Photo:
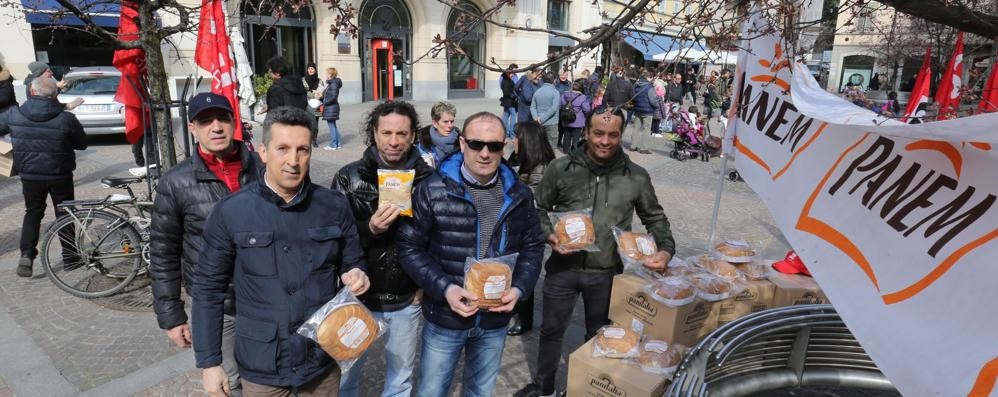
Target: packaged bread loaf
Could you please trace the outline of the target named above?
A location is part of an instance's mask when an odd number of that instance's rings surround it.
[[[296,332],[314,341],[331,357],[335,360],[343,371],[348,370],[359,357],[369,348],[372,343],[384,333],[385,328],[384,324],[376,320],[368,309],[346,288],[342,288],[336,296],[313,313],[309,318]]]
[[[697,296],[708,301],[717,301],[726,299],[732,295],[737,284],[735,284],[715,275],[707,273],[701,273],[690,276],[690,280],[697,292]]]
[[[622,358],[629,358],[638,356],[638,350],[637,350],[641,335],[635,330],[623,326],[613,325],[609,325],[602,328],[598,331],[594,339],[593,350],[593,357]]]
[[[648,340],[640,344],[638,356],[634,359],[634,363],[638,365],[646,372],[657,375],[668,377],[672,376],[682,360],[685,348],[681,345],[668,343],[660,340]]]
[[[747,279],[754,280],[758,280],[767,279],[769,275],[770,264],[760,261],[752,261],[738,266],[741,272],[745,275]]]
[[[668,276],[652,282],[644,287],[646,294],[659,302],[669,306],[676,307],[682,306],[690,303],[695,300],[696,292],[692,284],[687,277],[679,276]]]
[[[722,260],[716,259],[710,255],[703,254],[697,257],[697,265],[704,269],[704,270],[728,281],[732,281],[744,278],[743,277],[737,268],[732,264]]]
[[[554,228],[554,233],[558,244],[561,248],[572,251],[582,250],[591,251],[599,251],[595,244],[596,236],[596,231],[591,216],[591,209],[584,209],[584,210],[564,212],[555,212],[549,213],[550,220]]]
[[[413,213],[411,202],[411,195],[415,177],[415,170],[400,170],[378,169],[378,193],[379,205],[394,204],[400,208],[400,215],[412,217]]]
[[[721,260],[733,263],[744,263],[752,261],[754,259],[756,252],[748,243],[740,240],[727,240],[727,241],[720,243],[715,246],[714,256]]]
[[[617,251],[623,263],[625,271],[630,271],[640,273],[648,273],[651,271],[643,266],[647,261],[657,253],[657,245],[652,235],[645,233],[626,231],[615,226],[611,230],[617,243]]]
[[[511,288],[517,254],[495,258],[490,258],[478,260],[471,258],[467,258],[465,265],[464,289],[479,297],[476,301],[469,303],[473,306],[486,309],[503,306],[501,299]]]

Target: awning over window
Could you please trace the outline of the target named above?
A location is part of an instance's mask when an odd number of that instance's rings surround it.
[[[677,39],[671,36],[631,30],[621,30],[625,42],[636,50],[642,53],[646,61],[653,61],[653,55],[665,53],[675,50],[691,48],[706,52],[706,48],[698,43],[693,41],[686,41]]]
[[[24,9],[26,21],[31,24],[50,25],[85,26],[83,21],[61,5],[55,0],[20,0]],[[87,13],[97,26],[114,28],[118,26],[120,14],[120,1],[102,0],[71,0],[79,9]]]

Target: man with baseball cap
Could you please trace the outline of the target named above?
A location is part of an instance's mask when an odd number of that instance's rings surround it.
[[[233,139],[235,122],[231,105],[225,97],[212,93],[200,93],[191,98],[188,107],[189,122],[188,127],[197,142],[197,155],[190,157],[168,171],[158,182],[153,212],[150,274],[154,299],[154,307],[160,328],[166,331],[168,338],[179,347],[190,347],[192,342],[191,333],[180,285],[189,290],[192,272],[203,245],[202,231],[204,222],[216,203],[247,184],[257,180],[262,166],[258,155]],[[238,374],[234,357],[234,320],[235,310],[231,286],[225,304],[225,316],[223,324],[223,366],[229,378],[230,389],[239,394]]]
[[[28,64],[29,75],[24,78],[24,87],[31,87],[31,83],[33,79],[43,76],[53,78],[53,72],[47,63],[39,61],[35,61]],[[65,104],[65,110],[73,110],[85,101],[80,96]],[[65,85],[65,81],[57,81],[57,88],[61,91]]]

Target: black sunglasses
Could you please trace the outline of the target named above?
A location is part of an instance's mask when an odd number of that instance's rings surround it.
[[[463,139],[470,149],[474,151],[481,151],[483,147],[488,147],[489,151],[494,153],[501,152],[504,148],[506,142],[500,141],[493,141],[489,142],[478,140]]]

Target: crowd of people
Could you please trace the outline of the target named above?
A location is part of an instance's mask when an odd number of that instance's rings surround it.
[[[543,294],[535,381],[523,387],[518,396],[558,395],[555,382],[566,329],[577,298],[583,297],[587,338],[608,322],[611,279],[623,269],[609,228],[630,229],[635,214],[661,249],[645,266],[663,270],[676,250],[670,225],[646,170],[630,160],[622,145],[630,123],[630,150],[645,152],[653,135],[668,131],[673,107],[696,106],[680,77],[645,69],[629,75],[616,66],[607,77],[601,67],[574,80],[569,74],[535,70],[516,77],[514,64],[501,78],[503,114],[480,112],[467,116],[459,129],[455,124],[458,108],[449,102],[435,103],[425,126],[413,105],[403,101],[382,101],[368,113],[361,129],[367,148],[357,160],[341,168],[328,188],[313,183],[308,173],[321,117],[331,131],[330,151],[342,148],[337,128],[341,82],[334,67],[321,80],[313,63],[303,78],[293,77],[287,61],[275,57],[267,65],[274,84],[267,94],[261,146],[255,151],[234,139],[235,121],[229,100],[219,94],[201,93],[189,99],[187,127],[196,141],[196,152],[159,178],[154,197],[149,268],[157,323],[174,345],[193,348],[205,390],[211,395],[280,396],[356,396],[366,360],[382,354],[386,363],[382,396],[447,396],[463,354],[462,395],[491,396],[497,379],[506,338],[534,329],[534,293]],[[0,133],[12,132],[16,167],[24,186],[26,210],[18,275],[30,276],[46,194],[56,203],[73,198],[74,151],[87,148],[80,122],[57,101],[57,81],[41,74],[30,83],[28,101],[0,114]],[[345,372],[316,344],[295,332],[308,317],[343,289],[351,291],[386,327],[383,349],[369,351]],[[517,254],[511,284],[498,307],[482,309],[474,303],[482,298],[464,288],[465,260],[493,258]],[[590,209],[599,251],[574,251],[559,247],[549,213]],[[378,170],[412,170],[411,215],[379,198]],[[731,74],[708,79],[702,105],[717,115]],[[543,286],[535,286],[545,271]]]

